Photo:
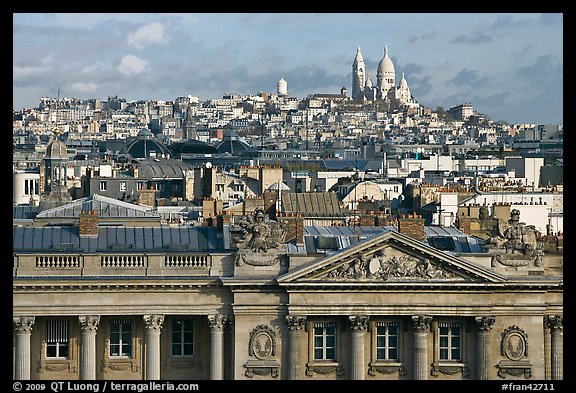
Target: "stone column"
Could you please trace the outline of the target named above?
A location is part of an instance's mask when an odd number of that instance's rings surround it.
[[[365,365],[365,356],[364,352],[365,332],[367,329],[369,317],[367,316],[349,316],[351,335],[351,380],[364,380],[366,372]]]
[[[552,380],[563,380],[563,315],[561,314],[551,316],[545,316],[545,323],[549,326],[551,335],[551,376]]]
[[[90,315],[85,316],[79,316],[79,320],[81,329],[81,343],[80,366],[80,380],[96,380],[96,335],[100,320],[100,316]]]
[[[145,375],[146,380],[160,380],[160,336],[161,330],[164,320],[164,315],[144,315],[143,317],[145,325],[146,337]]]
[[[489,332],[492,328],[495,322],[495,318],[488,316],[484,316],[482,317],[476,317],[475,319],[477,331],[477,346],[476,350],[477,354],[477,379],[482,380],[488,380],[488,367],[487,360],[488,362],[487,349],[488,345],[487,340]]]
[[[35,320],[35,316],[22,316],[20,317],[14,317],[13,320],[15,325],[16,337],[15,373],[14,378],[16,380],[30,380],[31,359],[30,354],[30,345],[31,333]]]
[[[215,314],[213,315],[208,315],[208,320],[210,328],[211,338],[211,347],[210,370],[210,380],[223,380],[224,374],[224,355],[223,336],[224,326],[228,319],[227,315]]]
[[[288,380],[300,380],[300,371],[301,367],[300,362],[301,333],[304,328],[306,320],[306,316],[285,315],[288,331],[289,343],[288,350]]]
[[[412,316],[412,320],[414,329],[414,334],[415,338],[414,345],[414,349],[415,353],[414,358],[414,376],[415,380],[427,380],[429,375],[428,352],[428,336],[432,319],[432,316]]]

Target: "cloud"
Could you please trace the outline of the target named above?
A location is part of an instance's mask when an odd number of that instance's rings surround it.
[[[14,66],[13,69],[13,78],[15,79],[19,79],[36,76],[36,75],[44,72],[50,69],[48,67],[28,66]]]
[[[452,79],[447,82],[448,86],[449,85],[453,84],[457,86],[477,86],[485,84],[488,78],[479,78],[477,70],[469,70],[464,68]]]
[[[418,41],[430,40],[434,38],[436,35],[436,31],[435,29],[432,33],[419,35],[417,36],[412,36],[407,39],[407,42],[411,44],[412,44]]]
[[[538,19],[541,24],[545,25],[549,25],[562,24],[563,22],[563,14],[559,13],[542,13]]]
[[[98,88],[99,87],[97,84],[90,82],[87,83],[83,82],[78,82],[70,84],[68,90],[71,92],[80,93],[78,94],[87,93],[91,93],[95,92]]]
[[[125,75],[129,75],[138,74],[142,73],[148,61],[131,54],[130,54],[123,57],[120,63],[117,67],[118,71]]]
[[[128,44],[134,46],[138,48],[142,48],[149,44],[164,44],[168,42],[168,39],[165,34],[165,27],[162,23],[158,22],[152,22],[145,25],[136,30],[136,32],[128,34],[128,38],[127,40]]]
[[[472,44],[474,45],[492,41],[491,36],[484,33],[484,32],[479,31],[469,35],[462,35],[455,37],[452,41],[453,43]]]

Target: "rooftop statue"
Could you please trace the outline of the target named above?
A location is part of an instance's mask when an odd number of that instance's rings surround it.
[[[484,246],[487,252],[497,254],[493,259],[492,265],[495,266],[496,261],[509,266],[519,266],[528,264],[527,260],[534,259],[534,265],[539,266],[542,254],[542,251],[538,249],[537,237],[538,233],[534,225],[527,225],[520,221],[520,213],[518,209],[513,209],[510,213],[510,218],[507,223],[500,219],[498,219],[493,231],[492,235],[486,242]]]
[[[237,255],[237,265],[244,263],[260,265],[267,265],[277,262],[278,255],[281,251],[279,248],[282,235],[282,230],[276,221],[265,222],[265,213],[261,208],[257,208],[252,215],[244,218],[238,223],[242,231],[243,237],[235,240],[239,251]]]

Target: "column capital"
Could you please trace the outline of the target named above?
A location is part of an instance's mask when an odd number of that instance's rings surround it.
[[[425,316],[420,315],[416,316],[412,316],[413,327],[415,331],[424,333],[428,333],[430,330],[430,326],[432,321],[432,317],[430,316]]]
[[[286,315],[285,319],[287,324],[288,330],[290,331],[294,331],[294,330],[298,331],[303,329],[306,321],[306,316],[290,315]]]
[[[544,317],[544,321],[547,327],[548,327],[552,330],[563,330],[563,314],[558,314],[556,315],[547,315]]]
[[[211,329],[223,330],[224,326],[228,321],[228,316],[220,314],[212,314],[207,316],[209,325]]]
[[[362,331],[366,330],[368,326],[369,318],[368,316],[361,316],[357,315],[355,316],[349,316],[350,326],[350,330],[353,331]]]
[[[96,333],[99,326],[100,320],[100,316],[98,315],[82,315],[84,316],[79,316],[79,321],[82,333],[83,332],[91,332]]]
[[[495,317],[489,316],[482,316],[478,317],[475,317],[475,321],[477,330],[480,331],[487,331],[491,330],[495,322]]]
[[[23,333],[30,334],[33,328],[33,326],[35,322],[35,317],[33,316],[21,316],[19,317],[13,317],[13,321],[15,325],[15,331],[19,333]]]
[[[164,321],[164,315],[152,314],[143,315],[146,330],[149,330],[156,331],[160,332],[161,329]]]

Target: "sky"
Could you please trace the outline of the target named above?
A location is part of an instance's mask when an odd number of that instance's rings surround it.
[[[315,93],[339,93],[344,86],[351,95],[352,65],[359,46],[368,71],[375,86],[377,67],[386,47],[395,67],[397,85],[403,72],[414,97],[419,103],[433,109],[471,102],[474,109],[492,119],[515,123],[563,124],[563,13],[495,13],[200,13],[196,14],[138,13],[13,13],[13,110],[37,107],[42,96],[57,97],[59,87],[61,97],[106,99],[116,95],[127,100],[173,100],[177,97],[192,95],[204,100],[220,98],[227,93],[243,94],[276,93],[277,83],[283,77],[287,82],[289,95],[300,99]]]

